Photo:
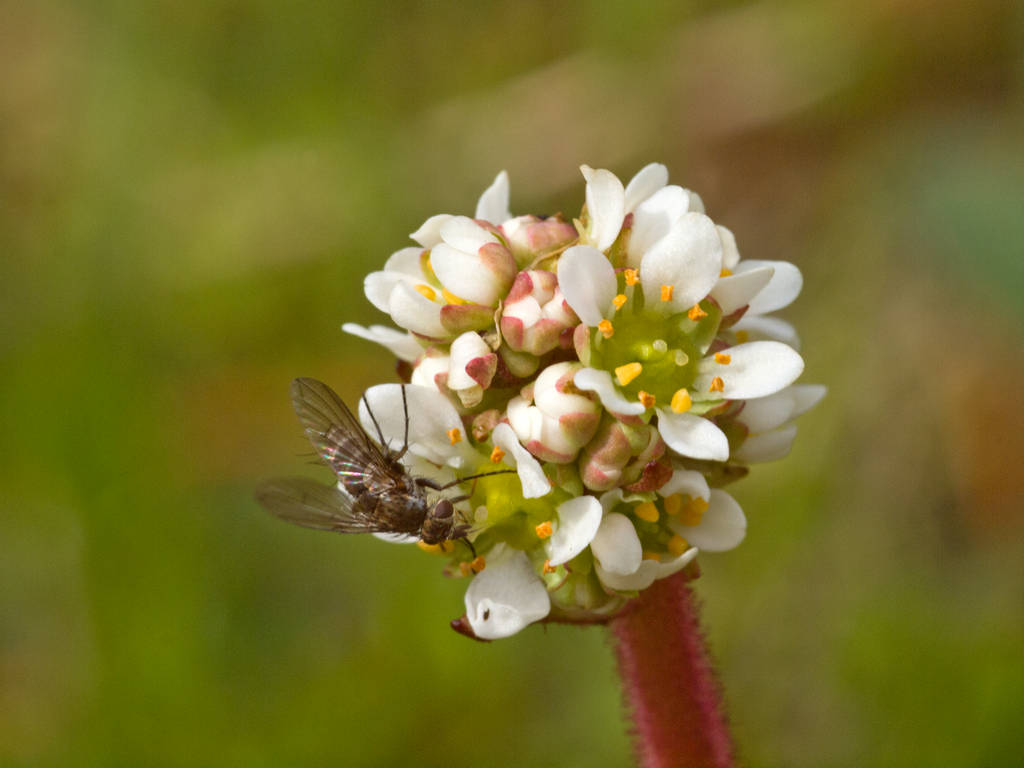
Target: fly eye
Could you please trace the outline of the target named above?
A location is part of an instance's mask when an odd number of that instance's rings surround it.
[[[454,508],[452,502],[446,499],[441,499],[434,507],[432,516],[435,518],[450,518],[454,513]]]

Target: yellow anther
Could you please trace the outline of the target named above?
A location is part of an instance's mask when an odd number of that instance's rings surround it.
[[[667,544],[667,549],[669,553],[675,557],[678,557],[688,550],[690,546],[689,542],[684,538],[677,534],[672,537]]]
[[[690,320],[696,322],[707,316],[707,313],[701,308],[699,304],[696,304],[689,309],[687,315]]]
[[[495,446],[490,455],[490,461],[495,464],[500,463],[506,454],[499,446]]]
[[[469,575],[471,571],[470,563],[463,561],[458,564],[461,575],[465,577]]]
[[[662,560],[660,553],[652,552],[645,552],[641,555],[643,560],[648,560],[658,562]]]
[[[652,502],[648,501],[637,505],[633,510],[635,515],[642,520],[653,523],[658,521],[660,515],[657,506]]]
[[[450,444],[454,445],[462,440],[461,431],[457,428],[452,428],[447,431],[447,435],[450,441]]]
[[[605,319],[599,322],[598,329],[606,339],[612,337],[614,333],[614,329],[612,324],[609,320]]]
[[[471,569],[475,573],[479,573],[484,570],[486,566],[486,562],[483,556],[478,556],[469,564]]]
[[[415,290],[430,301],[436,300],[436,293],[434,289],[428,285],[424,284],[416,284]]]
[[[660,298],[662,302],[668,302],[672,300],[674,289],[674,285],[662,285],[660,289]]]
[[[722,365],[726,365],[730,364],[731,360],[731,355],[719,352],[714,354],[714,358],[715,362]]]
[[[638,394],[638,398],[645,408],[653,408],[657,400],[654,395],[642,390]]]
[[[639,274],[637,269],[628,268],[624,270],[624,278],[627,286],[635,286],[639,281]]]
[[[538,538],[543,539],[549,538],[553,532],[553,526],[551,521],[545,521],[535,526],[535,531]]]
[[[733,273],[730,269],[726,268],[723,268],[720,273],[720,277],[727,277],[732,275]]]
[[[633,362],[615,368],[614,372],[618,381],[620,386],[626,386],[635,379],[642,373],[642,365],[638,362]]]
[[[441,547],[436,544],[428,544],[421,540],[416,542],[418,547],[424,552],[433,553],[438,553],[441,551]]]
[[[681,388],[675,392],[671,400],[670,405],[671,410],[675,413],[683,413],[690,410],[692,406],[692,400],[687,388]]]
[[[551,565],[549,559],[544,562],[543,568],[543,573],[547,574],[554,573],[557,569],[556,567]]]
[[[708,392],[724,392],[724,382],[721,377],[716,376],[712,379]]]
[[[700,523],[709,505],[703,498],[695,497],[687,502],[682,508],[679,514],[679,519],[682,524],[688,526],[695,526]]]
[[[621,309],[627,301],[627,296],[624,294],[617,294],[613,300],[613,304],[616,310]]]
[[[676,493],[664,498],[663,503],[665,513],[670,516],[675,516],[680,514],[685,504],[683,497],[681,493]]]
[[[442,289],[442,296],[448,304],[461,305],[469,303],[464,299],[457,296],[446,289]]]
[[[738,343],[746,343],[749,339],[749,333],[744,330],[738,330],[735,332],[736,338]]]

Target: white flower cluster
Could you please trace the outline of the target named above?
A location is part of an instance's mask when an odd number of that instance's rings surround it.
[[[419,245],[398,251],[365,281],[366,298],[400,327],[343,325],[346,331],[382,344],[411,366],[408,468],[416,474],[446,481],[508,466],[518,472],[466,482],[458,508],[471,526],[475,557],[467,547],[420,545],[450,558],[449,572],[473,578],[466,594],[465,630],[484,640],[508,636],[537,620],[598,621],[613,615],[638,591],[688,565],[700,550],[715,552],[738,546],[747,526],[740,505],[720,487],[746,474],[748,463],[783,458],[797,432],[793,420],[822,399],[824,387],[793,384],[804,368],[793,326],[769,314],[790,304],[802,289],[802,274],[789,262],[741,260],[732,232],[709,219],[698,194],[669,183],[665,166],[651,163],[624,186],[612,172],[583,166],[587,202],[578,220],[510,215],[508,176],[502,171],[480,199],[474,216],[435,215],[410,236]],[[405,433],[400,384],[372,387],[365,398],[390,444],[400,447]],[[370,429],[366,406],[360,416]]]

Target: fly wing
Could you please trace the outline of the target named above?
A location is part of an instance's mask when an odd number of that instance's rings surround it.
[[[351,498],[334,486],[326,485],[310,479],[294,477],[270,481],[260,486],[256,493],[256,500],[273,514],[285,521],[308,528],[346,533],[366,533],[394,531],[393,527],[384,520],[375,519],[354,506]]]
[[[394,474],[394,467],[378,444],[373,441],[338,395],[324,383],[311,378],[297,378],[291,384],[291,397],[293,406],[309,437],[321,457],[347,482],[364,478],[377,484],[386,484]]]

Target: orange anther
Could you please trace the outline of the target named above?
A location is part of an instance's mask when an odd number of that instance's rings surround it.
[[[716,376],[712,379],[708,392],[724,392],[724,383],[721,377]]]
[[[623,271],[625,282],[627,286],[631,286],[636,285],[639,281],[639,274],[637,269],[628,268]]]
[[[535,531],[538,538],[545,539],[550,537],[553,532],[553,526],[551,521],[545,521],[535,526]]]
[[[499,446],[495,446],[490,455],[490,461],[495,464],[500,463],[506,454]]]
[[[484,570],[486,566],[486,562],[483,556],[477,556],[469,565],[471,569],[474,573],[479,573]]]
[[[662,302],[668,302],[672,300],[674,289],[674,285],[662,285],[660,289],[660,298]]]
[[[714,358],[715,362],[722,365],[726,365],[730,364],[731,360],[731,355],[719,352],[714,354]]]
[[[612,324],[609,320],[605,319],[599,322],[598,329],[606,339],[612,337],[614,333],[614,329]]]
[[[645,408],[650,408],[654,407],[656,400],[655,396],[645,391],[641,390],[638,394],[638,398]]]
[[[616,310],[621,309],[623,305],[627,302],[627,296],[624,294],[617,294],[613,300],[613,304]]]
[[[696,304],[687,311],[687,315],[690,320],[696,322],[707,316],[707,312],[702,309],[699,304]]]
[[[461,431],[457,428],[452,428],[447,431],[447,435],[450,441],[450,444],[454,445],[462,440]]]

